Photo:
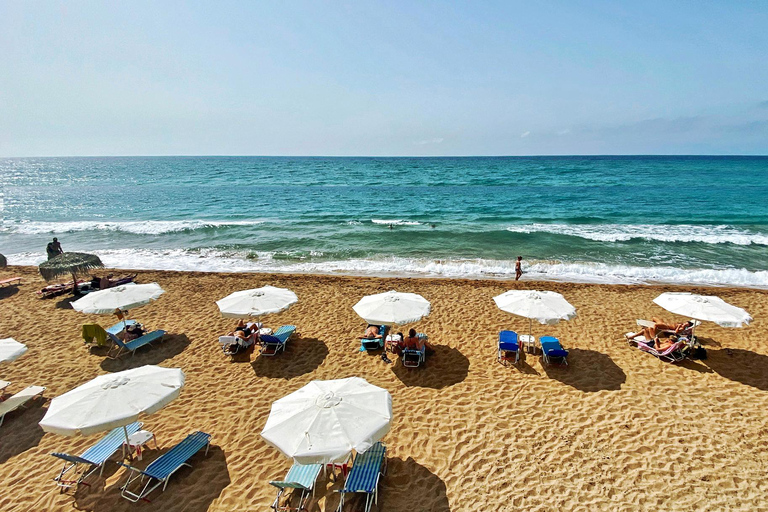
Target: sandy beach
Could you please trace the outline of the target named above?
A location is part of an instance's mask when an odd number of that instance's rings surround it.
[[[30,385],[47,386],[46,397],[54,397],[98,375],[148,364],[182,368],[188,379],[179,399],[142,421],[156,435],[161,453],[198,428],[213,435],[210,453],[193,457],[192,466],[175,474],[165,492],[154,492],[151,503],[131,504],[119,496],[126,471],[112,462],[94,485],[61,495],[52,479],[60,468],[50,451],[80,453],[101,436],[70,438],[44,433],[38,425],[48,405],[37,403],[7,416],[0,430],[0,508],[4,511],[94,511],[161,510],[165,512],[267,510],[275,493],[268,480],[283,478],[291,463],[259,437],[273,401],[313,380],[358,376],[392,393],[394,420],[387,436],[388,472],[382,483],[378,511],[591,510],[768,510],[768,427],[768,292],[761,290],[498,281],[139,271],[138,282],[158,282],[167,292],[156,302],[131,313],[148,327],[170,332],[163,343],[114,362],[84,347],[79,328],[89,321],[111,326],[114,318],[81,314],[71,309],[68,297],[40,300],[33,292],[45,285],[34,267],[11,267],[0,271],[0,279],[21,275],[23,285],[0,290],[0,337],[13,337],[29,346],[26,356],[0,368],[0,377],[11,382],[11,393]],[[621,335],[635,327],[635,318],[673,317],[651,302],[656,295],[667,290],[714,294],[750,312],[756,320],[746,329],[726,329],[706,323],[697,331],[708,352],[708,360],[670,365],[627,345]],[[415,325],[438,347],[423,369],[406,369],[357,350],[364,323],[351,308],[364,295],[391,290],[419,293],[432,302],[432,315]],[[255,353],[232,362],[222,354],[216,339],[234,323],[221,317],[214,302],[233,291],[270,284],[294,290],[300,299],[289,311],[263,318],[266,326],[297,325],[299,333],[284,354],[262,359]],[[578,309],[577,319],[551,327],[534,325],[534,334],[557,335],[570,352],[568,368],[543,367],[539,356],[527,355],[518,367],[500,365],[495,358],[496,337],[501,328],[527,332],[528,321],[497,310],[491,297],[515,287],[559,291]],[[332,511],[337,505],[339,484],[321,479],[310,511]],[[154,448],[145,453],[144,465],[158,456]]]

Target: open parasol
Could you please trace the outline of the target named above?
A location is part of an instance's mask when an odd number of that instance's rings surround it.
[[[0,255],[0,268],[5,268],[7,265],[7,260],[5,256],[1,254]]]
[[[94,268],[103,268],[104,266],[98,256],[90,254],[74,252],[65,252],[39,265],[39,271],[41,275],[46,281],[50,281],[61,275],[71,274],[73,281],[73,290],[77,289],[77,274],[85,273]]]

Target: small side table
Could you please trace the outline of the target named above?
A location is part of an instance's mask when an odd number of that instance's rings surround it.
[[[526,334],[517,336],[519,341],[524,348],[527,353],[535,353],[535,342],[536,338],[532,335]]]
[[[153,433],[145,430],[139,430],[128,437],[129,452],[135,449],[138,460],[142,460],[142,451],[147,445],[149,441],[153,441],[156,449],[158,448],[155,436]]]

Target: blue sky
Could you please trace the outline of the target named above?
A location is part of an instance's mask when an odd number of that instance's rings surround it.
[[[768,154],[768,2],[619,2],[615,1],[505,2],[340,2],[154,2],[0,1],[0,156],[95,155],[476,155],[593,154]]]

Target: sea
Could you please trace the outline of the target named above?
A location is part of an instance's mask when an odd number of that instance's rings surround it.
[[[0,158],[0,251],[11,265],[36,265],[45,260],[45,246],[55,235],[66,251],[96,253],[107,267],[228,272],[272,272],[388,276],[508,279],[514,277],[516,256],[523,256],[524,279],[608,283],[665,283],[768,288],[768,157],[686,156],[440,157],[430,158],[340,157],[210,157]]]

